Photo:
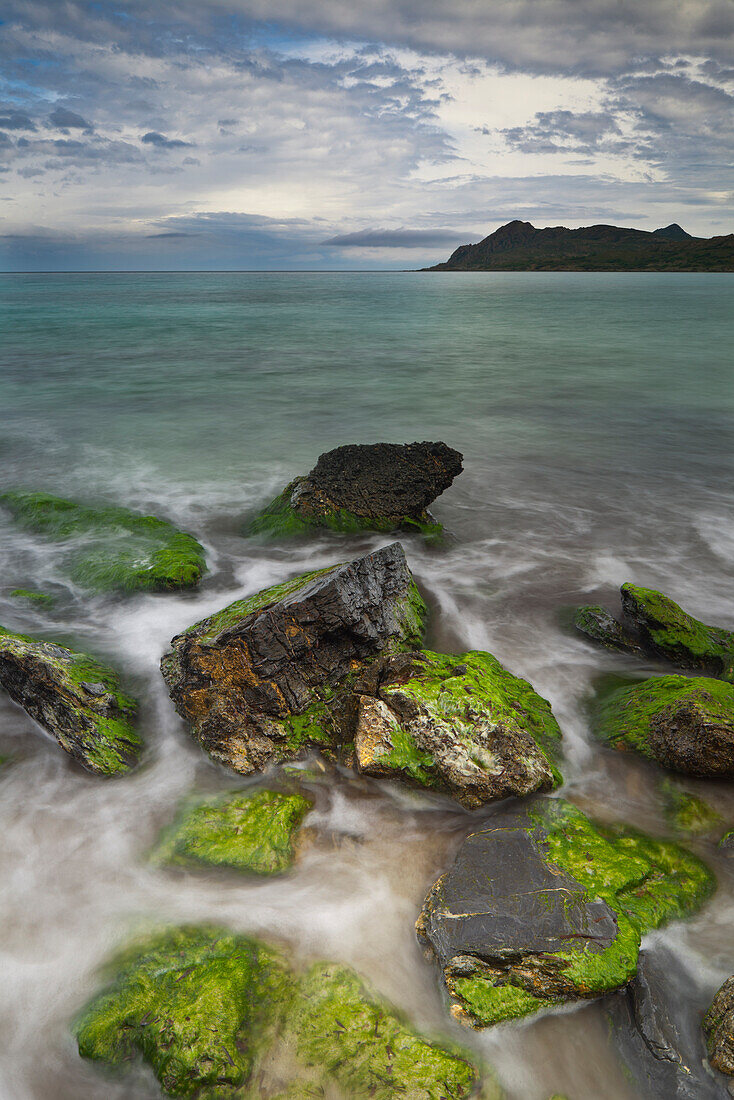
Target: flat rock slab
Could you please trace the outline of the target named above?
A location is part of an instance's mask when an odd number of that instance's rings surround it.
[[[672,675],[651,678],[633,686],[619,689],[602,698],[597,705],[593,723],[594,733],[615,748],[634,751],[672,770],[692,776],[730,779],[734,774],[734,685],[717,679]]]
[[[477,1028],[526,1015],[573,1000],[599,996],[623,987],[635,974],[642,933],[695,910],[713,890],[715,880],[702,863],[684,849],[630,832],[612,832],[596,825],[566,800],[534,798],[520,809],[502,809],[465,841],[452,868],[432,886],[417,925],[418,936],[437,958],[456,1019]]]
[[[311,472],[294,480],[251,524],[251,533],[294,534],[309,527],[326,527],[341,531],[417,529],[428,535],[438,535],[441,529],[426,509],[449,486],[462,470],[462,454],[441,442],[417,442],[409,444],[380,443],[369,445],[346,445],[322,454]]]
[[[663,593],[626,582],[620,589],[622,609],[621,620],[617,620],[608,610],[598,606],[580,607],[575,614],[574,624],[579,631],[592,640],[609,648],[641,655],[645,654],[664,658],[681,667],[702,670],[706,675],[730,681],[734,680],[734,632],[705,624],[688,613]]]
[[[628,1072],[644,1096],[650,1100],[731,1100],[725,1081],[707,1065],[706,1049],[700,1025],[702,1007],[692,997],[690,976],[683,970],[672,951],[660,946],[640,953],[637,975],[627,988],[607,1000],[607,1013],[611,1022],[610,1041],[617,1050]]]
[[[361,773],[390,778],[399,778],[425,788],[447,793],[469,808],[508,797],[553,789],[561,780],[554,763],[560,751],[561,733],[547,701],[537,694],[528,682],[512,675],[491,654],[478,651],[452,655],[424,651],[407,655],[401,654],[382,659],[371,682],[354,683],[357,705],[354,741],[357,768]]]
[[[118,1068],[142,1058],[150,1067],[167,1095],[209,1100],[260,1100],[263,1096],[299,1098],[326,1096],[339,1100],[470,1100],[500,1100],[501,1094],[490,1072],[479,1068],[467,1052],[420,1036],[348,966],[317,962],[304,973],[295,970],[277,948],[224,929],[187,927],[170,929],[129,948],[121,958],[113,982],[85,1009],[75,1027],[81,1057]]]
[[[137,703],[123,692],[115,672],[86,654],[74,652],[60,645],[11,632],[0,627],[0,683],[14,700],[77,761],[87,770],[102,775],[111,775],[127,771],[136,761],[142,749],[141,741],[133,725]]]
[[[410,572],[401,546],[396,543],[351,562],[304,575],[235,603],[172,639],[172,649],[162,660],[161,669],[178,712],[193,725],[196,736],[211,755],[244,775],[259,769],[271,761],[290,758],[311,744],[332,749],[341,736],[326,706],[345,679],[378,654],[419,646],[425,609]]]
[[[206,570],[204,551],[196,539],[157,517],[138,513],[119,506],[92,506],[37,492],[8,492],[0,496],[0,503],[22,528],[56,542],[68,544],[67,565],[72,580],[88,590],[104,592],[164,591],[196,586]]]

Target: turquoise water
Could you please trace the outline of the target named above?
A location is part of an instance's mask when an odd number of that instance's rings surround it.
[[[471,823],[463,813],[361,781],[324,789],[319,821],[330,838],[287,883],[246,884],[170,877],[146,867],[145,852],[183,794],[229,781],[203,760],[172,711],[156,666],[172,634],[224,603],[301,570],[357,554],[386,540],[376,536],[275,545],[242,538],[245,518],[293,476],[310,468],[321,451],[346,442],[444,440],[465,454],[465,471],[434,508],[456,540],[440,553],[405,538],[409,560],[432,605],[431,640],[436,647],[489,649],[551,700],[565,734],[569,794],[602,816],[665,831],[656,769],[602,751],[589,741],[587,700],[600,674],[640,670],[625,658],[593,650],[568,630],[569,608],[580,602],[613,602],[625,579],[663,588],[699,617],[734,628],[733,276],[602,274],[204,274],[0,275],[0,487],[40,488],[86,499],[118,501],[170,518],[203,539],[211,570],[198,594],[94,600],[70,586],[54,548],[19,533],[0,514],[0,623],[31,632],[48,631],[108,657],[128,673],[141,695],[149,763],[131,778],[103,785],[81,773],[8,702],[0,699],[0,751],[16,758],[0,782],[5,941],[1,951],[7,993],[0,1064],[1,1100],[158,1096],[148,1077],[116,1086],[80,1063],[68,1038],[68,1020],[95,988],[97,964],[140,920],[210,919],[278,935],[297,952],[343,958],[365,971],[422,1026],[450,1031],[431,971],[414,942],[412,924],[425,891]],[[495,1061],[511,1100],[544,1100],[556,1090],[576,1100],[635,1098],[608,1043],[601,1007],[594,1005],[502,1033],[462,1037]],[[662,934],[683,961],[691,997],[704,1000],[731,971],[732,882],[714,847],[704,840],[699,849],[722,870],[718,897],[699,918]],[[8,594],[18,586],[54,591],[59,599],[52,613],[21,607]],[[689,783],[734,823],[734,800],[725,784]]]

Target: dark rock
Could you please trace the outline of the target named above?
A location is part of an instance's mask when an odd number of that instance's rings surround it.
[[[717,992],[703,1020],[703,1028],[711,1064],[725,1074],[734,1075],[734,977],[727,979]]]
[[[366,662],[380,654],[419,646],[425,609],[399,544],[395,543],[355,561],[304,575],[235,603],[172,639],[172,651],[165,655],[160,666],[178,712],[194,726],[195,735],[212,756],[245,775],[272,761],[291,757],[311,744],[333,750],[342,737],[330,713],[336,690]]]
[[[671,950],[660,947],[640,952],[637,974],[626,990],[609,998],[606,1008],[612,1024],[610,1038],[644,1097],[654,1100],[728,1100],[730,1094],[724,1082],[707,1066],[705,1046],[700,1028],[701,1008],[692,997],[690,977],[682,970]]]
[[[669,769],[693,776],[727,778],[734,776],[734,685],[710,678],[674,675],[651,678],[633,686],[618,689],[602,699],[595,710],[594,733],[615,748],[635,751]]]
[[[612,616],[610,612],[599,606],[584,606],[576,610],[573,621],[575,628],[591,639],[611,649],[629,652],[643,652],[641,644],[634,634]]]
[[[428,535],[438,535],[442,529],[427,511],[428,506],[449,486],[462,470],[462,454],[440,442],[409,444],[346,445],[322,454],[313,470],[306,476],[295,479],[251,524],[251,533],[294,534],[311,527],[327,527],[340,531],[416,529]]]
[[[575,1000],[596,997],[623,987],[635,974],[642,933],[697,909],[713,889],[715,880],[705,866],[683,848],[628,831],[611,831],[592,822],[565,800],[536,798],[518,809],[501,810],[465,841],[452,868],[435,883],[426,900],[417,928],[419,936],[431,949],[440,964],[455,1018],[478,1028]]]
[[[126,771],[136,760],[141,750],[141,740],[132,725],[137,703],[122,691],[116,673],[86,654],[73,652],[53,642],[45,642],[0,628],[0,682],[13,700],[25,709],[32,718],[57,740],[60,746],[88,770],[100,774],[108,775]]]

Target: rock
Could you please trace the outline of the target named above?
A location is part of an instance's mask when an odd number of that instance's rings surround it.
[[[671,827],[680,833],[692,836],[703,836],[721,828],[723,819],[706,801],[682,789],[677,783],[666,780],[661,785],[666,819]]]
[[[734,848],[734,830],[729,830],[723,834],[719,842],[719,847],[725,851],[728,855]]]
[[[198,583],[206,569],[203,547],[192,536],[182,532],[168,522],[115,506],[92,507],[43,493],[9,492],[0,495],[0,502],[24,529],[53,540],[69,544],[68,566],[72,580],[91,591],[160,591],[192,587]]]
[[[561,780],[554,763],[559,751],[561,734],[548,702],[539,696],[528,682],[511,675],[490,653],[476,652],[448,655],[424,651],[387,657],[380,662],[377,683],[354,684],[357,706],[354,740],[357,769],[368,775],[402,778],[421,786],[450,794],[468,808],[508,797],[553,789]]]
[[[49,608],[53,606],[55,602],[54,597],[45,593],[18,588],[10,592],[10,597],[16,599],[23,599],[36,606]]]
[[[595,710],[594,733],[615,748],[634,751],[672,770],[693,776],[727,778],[734,776],[734,685],[715,679],[673,675],[651,678],[633,686],[618,689],[602,699]]]
[[[461,1100],[480,1096],[481,1073],[465,1053],[426,1040],[412,1030],[388,1004],[376,996],[354,972],[346,966],[318,964],[302,975],[291,969],[280,951],[244,936],[213,928],[178,928],[153,936],[127,952],[111,985],[89,1005],[75,1025],[81,1057],[119,1067],[139,1057],[149,1064],[167,1095],[209,1100],[260,1100],[262,1096],[300,1098],[325,1095],[343,1100],[388,1100],[398,1094],[408,1100]],[[499,1092],[489,1076],[481,1093],[487,1100],[499,1100]]]
[[[635,974],[642,933],[696,910],[714,889],[715,878],[697,858],[675,844],[657,841],[632,831],[614,830],[595,824],[570,803],[560,799],[534,798],[522,807],[502,810],[491,817],[484,828],[469,836],[460,849],[453,867],[432,886],[417,925],[418,935],[439,961],[453,1016],[477,1029],[579,999],[596,997],[623,987]]]
[[[574,621],[576,628],[590,638],[614,649],[625,650],[636,654],[645,653],[664,658],[681,667],[701,670],[707,675],[727,680],[734,680],[734,633],[723,628],[706,625],[684,611],[672,599],[657,591],[626,583],[620,588],[623,620],[619,622],[605,609],[594,606],[578,608]]]
[[[326,527],[337,531],[352,532],[368,529],[383,531],[416,530],[430,536],[440,535],[442,529],[426,509],[449,486],[462,470],[462,455],[442,442],[409,444],[346,445],[322,454],[313,470],[304,477],[296,478],[250,525],[250,534],[293,535],[314,527]]]
[[[711,1065],[728,1075],[734,1075],[734,977],[729,977],[717,992],[703,1020],[703,1028]]]
[[[162,658],[161,669],[179,714],[192,724],[196,738],[215,759],[246,775],[272,762],[287,759],[314,745],[331,752],[338,748],[343,733],[333,711],[336,691],[378,654],[419,646],[426,610],[408,568],[402,548],[396,543],[354,561],[301,576],[238,601],[172,639],[172,650]]]
[[[650,1100],[729,1100],[730,1094],[723,1081],[714,1074],[706,1063],[706,1051],[700,1029],[700,1010],[692,996],[690,977],[683,971],[672,952],[665,948],[640,951],[637,975],[625,990],[607,999],[606,1010],[611,1023],[610,1040],[618,1050],[628,1072],[644,1097]]]
[[[229,794],[201,801],[185,808],[176,823],[166,830],[153,854],[155,862],[181,866],[200,865],[211,867],[225,867],[260,875],[281,874],[292,866],[295,858],[297,837],[304,818],[313,804],[299,794],[288,794],[267,790],[259,790],[254,792]]]
[[[116,673],[86,654],[73,652],[55,643],[42,641],[0,628],[0,683],[12,698],[72,756],[86,769],[97,774],[110,775],[127,771],[136,761],[142,748],[140,739],[132,724],[137,702],[122,692]]]

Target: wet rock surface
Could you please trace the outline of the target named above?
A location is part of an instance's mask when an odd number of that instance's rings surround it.
[[[466,1053],[422,1038],[348,966],[318,963],[303,973],[292,968],[281,951],[264,943],[218,928],[187,927],[168,930],[130,947],[119,960],[111,984],[86,1009],[77,1022],[76,1035],[82,1057],[120,1068],[140,1058],[150,1066],[167,1095],[209,1100],[264,1100],[328,1095],[336,1100],[387,1100],[398,1095],[409,1100],[466,1100],[470,1097],[499,1100],[500,1094],[490,1074],[485,1077]]]
[[[425,609],[399,544],[395,543],[357,560],[296,578],[229,606],[173,639],[171,651],[163,657],[161,668],[178,712],[193,725],[196,737],[213,757],[245,775],[261,768],[271,761],[292,757],[310,745],[333,750],[343,736],[329,708],[337,688],[367,661],[382,653],[419,646]]]
[[[734,681],[734,632],[699,621],[664,594],[626,582],[621,588],[622,617],[620,622],[606,609],[596,606],[581,607],[577,611],[573,622],[577,629],[591,639],[608,647],[637,654],[648,654],[664,658],[681,667],[702,670],[706,675]]]
[[[711,1064],[725,1074],[734,1076],[734,976],[726,980],[716,994],[704,1018],[703,1027]]]
[[[381,443],[369,445],[346,445],[322,454],[310,474],[294,480],[251,524],[251,533],[294,534],[309,527],[327,527],[341,531],[418,529],[426,534],[438,534],[441,528],[426,509],[445,490],[462,471],[462,454],[441,442],[419,442],[408,444]]]
[[[642,1095],[651,1100],[728,1100],[730,1093],[723,1079],[708,1065],[705,1045],[700,1026],[702,1006],[691,1001],[691,980],[681,967],[672,951],[662,947],[640,952],[637,975],[625,990],[607,1001],[607,1012],[612,1026],[611,1039]]]
[[[386,658],[375,668],[373,683],[357,682],[353,689],[357,700],[354,736],[356,766],[362,773],[381,777],[400,778],[429,789],[446,792],[470,809],[505,797],[553,789],[560,780],[553,761],[559,753],[561,734],[548,703],[526,682],[507,672],[491,654],[479,652],[449,655],[425,651]]]
[[[196,586],[206,570],[204,551],[198,541],[166,521],[116,506],[91,506],[37,492],[8,492],[0,495],[0,504],[22,528],[56,542],[68,544],[67,566],[71,579],[86,589],[103,592],[162,591]]]
[[[714,877],[697,858],[674,844],[657,841],[637,833],[608,830],[594,823],[570,803],[560,799],[534,798],[520,808],[501,809],[463,843],[452,868],[432,886],[417,925],[418,936],[437,958],[454,1017],[478,1028],[578,999],[596,997],[623,987],[636,973],[641,934],[672,919],[696,910],[714,889]]]
[[[665,677],[653,677],[631,687],[618,689],[602,699],[597,706],[593,726],[595,734],[615,748],[634,751],[672,770],[693,776],[728,779],[734,776],[734,685],[711,678],[674,675]]]
[[[304,818],[313,804],[302,795],[266,790],[252,792],[238,792],[198,801],[184,808],[176,822],[165,831],[153,854],[154,862],[176,866],[226,867],[246,873],[261,875],[274,875],[288,871],[295,861],[298,836]]]
[[[0,627],[0,684],[14,700],[76,760],[87,770],[102,775],[111,775],[127,771],[136,761],[143,748],[133,724],[137,702],[122,691],[116,672],[86,654],[74,652],[58,644],[11,632]]]

